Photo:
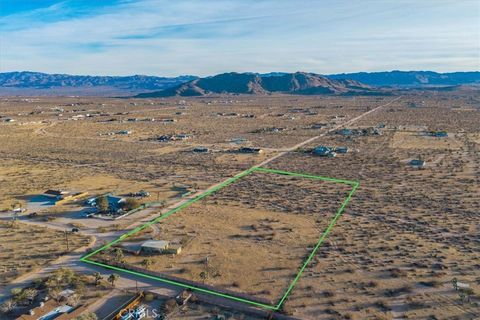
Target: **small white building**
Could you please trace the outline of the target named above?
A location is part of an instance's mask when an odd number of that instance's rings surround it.
[[[148,240],[141,245],[141,252],[148,254],[178,254],[181,252],[182,248],[180,244],[171,244],[167,241],[161,240]]]
[[[169,246],[169,242],[168,241],[160,240],[148,240],[141,245],[141,251],[145,253],[163,253],[167,250]]]

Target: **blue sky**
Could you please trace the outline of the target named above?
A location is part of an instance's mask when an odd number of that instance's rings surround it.
[[[229,71],[245,72],[306,71],[326,74],[344,72],[396,70],[432,70],[441,72],[475,70],[480,70],[480,0],[231,0],[63,0],[0,0],[0,71],[28,70],[55,73],[114,75],[143,74],[166,76],[189,74],[204,76]]]

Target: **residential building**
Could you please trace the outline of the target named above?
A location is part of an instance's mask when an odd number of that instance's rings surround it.
[[[426,163],[426,161],[419,159],[412,159],[409,163],[412,167],[421,168],[425,167]]]
[[[324,146],[318,146],[312,150],[312,153],[315,155],[325,157],[335,157],[336,155],[336,154],[332,149],[332,148]]]

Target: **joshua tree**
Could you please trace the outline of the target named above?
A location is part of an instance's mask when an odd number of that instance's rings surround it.
[[[142,266],[146,267],[144,268],[148,270],[152,264],[153,263],[152,259],[148,258],[144,259],[142,262]]]
[[[118,280],[119,276],[118,274],[112,274],[108,277],[108,281],[112,284],[113,288],[115,286],[115,282]]]
[[[5,301],[1,304],[0,305],[0,312],[6,314],[10,313],[11,312],[15,309],[16,305],[16,302],[10,299]]]
[[[200,273],[200,277],[203,281],[204,284],[207,278],[208,280],[208,273],[207,271],[203,271]]]
[[[79,296],[76,294],[71,294],[67,299],[67,304],[73,307],[75,307],[79,304],[80,300]]]
[[[33,301],[38,294],[38,291],[36,289],[32,288],[28,288],[28,289],[23,290],[24,298],[31,302],[32,301]]]
[[[453,278],[452,281],[452,283],[454,290],[458,290],[458,283],[457,278]]]
[[[51,289],[48,291],[48,295],[53,299],[58,302],[60,301],[61,297],[60,292],[61,292],[59,288],[58,287],[56,288]]]
[[[101,274],[99,272],[95,272],[93,275],[95,280],[95,286],[99,286],[98,285],[103,278]]]
[[[114,252],[115,256],[115,260],[118,262],[122,262],[124,260],[124,256],[123,252],[121,248],[116,248]]]

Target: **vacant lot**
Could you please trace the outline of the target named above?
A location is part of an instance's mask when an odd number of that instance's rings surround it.
[[[283,295],[322,234],[347,196],[352,187],[344,184],[298,177],[290,177],[269,173],[259,173],[255,172],[226,187],[218,192],[159,222],[157,227],[159,232],[154,238],[184,245],[179,255],[126,255],[125,263],[141,267],[144,259],[151,259],[150,270],[250,295],[253,299],[260,298],[276,304]],[[114,249],[98,257],[114,261],[116,252]],[[131,246],[135,240],[139,243],[145,236],[126,239]]]
[[[17,222],[13,223],[10,221],[0,221],[0,286],[8,283],[12,280],[26,273],[44,266],[67,252],[66,240],[64,232],[58,231],[54,231],[41,227],[35,227]],[[86,245],[91,241],[88,237],[84,237],[74,234],[68,234],[69,250],[71,251]]]
[[[423,132],[396,132],[392,138],[391,147],[392,148],[415,149],[420,150],[430,149],[453,150],[458,150],[462,147],[462,143],[456,138],[451,136],[443,138],[427,136],[421,133]]]

